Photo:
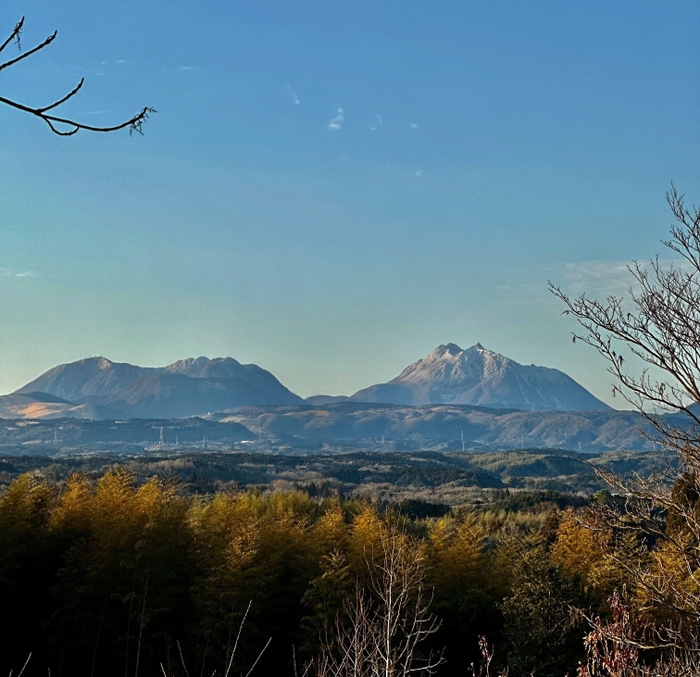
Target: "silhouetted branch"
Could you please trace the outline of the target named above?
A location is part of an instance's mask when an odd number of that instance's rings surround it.
[[[57,30],[52,35],[46,38],[44,42],[15,58],[0,64],[0,71],[9,67],[31,56],[51,44],[57,36]]]
[[[84,124],[73,119],[51,115],[46,113],[63,105],[80,91],[84,83],[83,77],[76,87],[67,94],[49,105],[41,107],[32,107],[5,97],[0,96],[0,103],[4,104],[21,111],[36,116],[45,122],[53,133],[60,136],[72,136],[81,130],[106,133],[128,128],[131,135],[135,132],[141,134],[143,125],[148,119],[150,114],[157,112],[153,107],[144,107],[135,115],[126,121],[110,126],[95,126]],[[56,31],[41,43],[28,51],[13,59],[0,63],[0,71],[12,66],[42,50],[53,42],[57,35]],[[20,38],[25,19],[23,16],[6,40],[0,46],[0,54],[10,43],[15,42],[20,50]]]

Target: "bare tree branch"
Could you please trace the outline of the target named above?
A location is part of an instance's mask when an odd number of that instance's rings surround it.
[[[136,114],[127,120],[111,126],[95,126],[82,123],[71,118],[51,115],[47,112],[56,109],[71,99],[82,89],[84,82],[83,77],[76,87],[67,94],[49,105],[41,107],[34,107],[26,105],[6,97],[0,96],[0,102],[15,109],[35,116],[44,121],[52,132],[59,136],[71,136],[82,130],[94,132],[107,133],[127,128],[131,134],[135,133],[142,134],[142,129],[149,116],[157,111],[151,107],[144,107]],[[57,35],[57,30],[40,44],[14,58],[0,64],[0,71],[11,67],[49,46],[55,39]],[[20,37],[25,21],[23,16],[6,40],[0,46],[0,53],[14,41],[20,49]]]
[[[15,58],[0,64],[0,71],[12,66],[17,63],[27,58],[48,46],[54,41],[57,36],[57,31],[54,31],[54,33],[45,39],[44,42]]]

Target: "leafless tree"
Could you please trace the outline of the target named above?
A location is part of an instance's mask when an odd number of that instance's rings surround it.
[[[666,197],[676,222],[664,244],[681,261],[667,265],[657,256],[645,266],[635,261],[628,267],[634,286],[629,288],[628,297],[610,296],[602,302],[583,295],[575,299],[550,282],[550,289],[565,305],[565,313],[575,317],[584,331],[573,337],[593,347],[608,361],[609,371],[617,380],[613,392],[629,403],[653,426],[649,438],[679,455],[680,469],[661,469],[650,477],[633,476],[626,478],[600,470],[601,475],[624,500],[623,505],[615,504],[591,512],[590,527],[635,532],[655,546],[641,558],[619,557],[616,563],[628,573],[637,612],[652,620],[643,625],[644,632],[632,642],[628,623],[596,624],[597,642],[618,642],[617,655],[621,656],[619,645],[639,651],[654,650],[676,662],[678,669],[693,662],[700,649],[700,438],[700,238],[700,209],[687,207],[683,196],[672,185]],[[618,673],[610,670],[593,674],[648,674],[641,672]],[[629,368],[629,363],[643,364],[638,373]],[[625,351],[636,359],[625,361]]]
[[[97,132],[111,132],[127,128],[131,133],[142,133],[142,128],[149,115],[156,112],[154,108],[146,107],[129,119],[114,125],[102,127],[88,125],[69,118],[59,116],[55,114],[58,108],[74,97],[82,89],[84,82],[83,77],[74,88],[61,98],[41,107],[31,107],[0,95],[0,103],[37,117],[45,122],[53,133],[60,136],[71,136],[82,130]],[[17,64],[49,46],[57,36],[57,31],[47,37],[44,41],[25,52],[21,52],[21,35],[24,27],[25,17],[21,18],[8,37],[0,46],[0,54],[9,46],[14,44],[21,53],[17,56],[6,60],[0,64],[0,72]]]
[[[665,266],[657,255],[647,267],[636,261],[627,267],[637,288],[629,287],[629,300],[619,296],[610,296],[603,301],[588,298],[585,294],[577,298],[569,297],[559,286],[549,283],[550,290],[566,304],[565,314],[573,315],[584,330],[584,334],[574,334],[574,340],[580,340],[595,348],[609,362],[609,371],[617,379],[612,394],[620,395],[648,419],[658,434],[654,439],[677,452],[694,468],[700,465],[700,412],[689,405],[700,404],[700,210],[686,208],[683,196],[672,186],[666,197],[672,212],[678,223],[672,227],[669,240],[662,243],[674,253],[681,256],[681,264]],[[623,352],[625,348],[646,366],[638,376],[627,370]],[[657,415],[659,409],[683,414],[690,425],[678,425],[677,420]]]
[[[388,528],[382,533],[378,560],[367,558],[371,582],[367,589],[357,582],[354,596],[346,602],[344,614],[338,616],[332,627],[327,628],[320,656],[306,669],[319,677],[407,677],[411,675],[430,677],[443,661],[443,652],[422,654],[419,648],[422,642],[439,630],[440,622],[430,610],[432,595],[425,594],[423,556],[397,528]]]

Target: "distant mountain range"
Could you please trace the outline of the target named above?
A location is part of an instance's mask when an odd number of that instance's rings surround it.
[[[451,343],[441,345],[390,381],[363,389],[351,396],[316,396],[304,400],[289,390],[271,373],[254,364],[242,364],[232,358],[188,358],[164,367],[145,367],[113,362],[103,357],[94,357],[54,367],[12,394],[0,398],[0,418],[177,418],[201,415],[246,406],[304,405],[314,407],[350,402],[413,406],[438,405],[470,405],[530,411],[603,411],[610,408],[565,374],[555,369],[521,364],[477,344],[465,350]]]
[[[358,391],[350,399],[356,401],[402,405],[461,404],[534,411],[542,410],[569,411],[607,410],[609,407],[564,373],[556,369],[530,365],[522,365],[498,353],[488,350],[478,343],[465,350],[452,343],[439,346],[428,355],[408,367],[398,376],[387,383],[379,384]]]
[[[536,448],[554,448],[591,453],[609,450],[652,450],[655,444],[639,435],[640,429],[650,436],[654,434],[651,424],[636,412],[609,409],[594,411],[522,411],[461,405],[429,405],[421,407],[354,402],[350,401],[320,406],[246,407],[212,414],[207,420],[223,423],[236,423],[264,437],[295,448],[321,448],[325,443],[383,450],[445,449],[459,451],[464,443],[466,450],[506,450]]]
[[[361,390],[351,396],[318,396],[304,400],[285,387],[273,374],[254,364],[242,364],[231,358],[188,358],[164,367],[142,367],[96,357],[54,367],[11,395],[0,397],[0,418],[28,420],[0,428],[8,443],[56,445],[51,441],[54,436],[63,444],[154,444],[160,427],[165,426],[168,439],[178,435],[181,443],[199,439],[217,439],[220,445],[263,440],[292,449],[322,449],[326,445],[356,448],[432,449],[436,448],[486,450],[529,448],[556,448],[587,452],[620,449],[652,449],[653,444],[639,436],[640,428],[651,434],[649,423],[635,412],[612,410],[560,370],[523,365],[477,344],[465,350],[454,344],[445,344],[413,364],[391,381]],[[50,420],[66,418],[93,420],[67,426]]]

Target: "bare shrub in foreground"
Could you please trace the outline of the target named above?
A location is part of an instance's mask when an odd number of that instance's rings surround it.
[[[426,677],[434,674],[438,666],[443,663],[443,652],[422,654],[420,646],[424,640],[438,631],[441,623],[430,610],[432,595],[425,592],[424,583],[423,553],[404,533],[393,527],[386,527],[379,541],[377,557],[367,558],[370,582],[366,588],[357,582],[353,597],[346,602],[344,610],[326,630],[323,638],[320,656],[308,665],[305,672],[321,677],[404,677],[411,675]]]
[[[584,639],[587,655],[587,663],[579,667],[578,677],[697,677],[700,673],[700,657],[697,643],[693,646],[686,644],[681,651],[673,646],[654,661],[653,655],[659,651],[659,642],[648,642],[649,634],[654,634],[654,628],[648,624],[633,618],[630,609],[624,602],[619,593],[615,592],[609,601],[612,613],[612,620],[604,622],[598,617],[590,620],[592,628]],[[646,653],[651,653],[652,659],[645,664],[641,656]]]

